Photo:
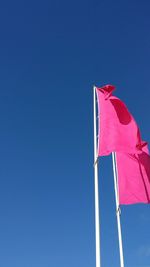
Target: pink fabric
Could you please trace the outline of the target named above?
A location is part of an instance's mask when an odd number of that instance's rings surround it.
[[[119,152],[134,153],[138,148],[140,142],[140,136],[138,128],[136,123],[134,119],[123,102],[116,97],[112,95],[113,90],[114,92],[115,87],[111,85],[107,85],[96,89],[98,101],[99,124],[98,153],[99,156],[106,155],[110,154],[113,151]]]
[[[117,165],[118,171],[118,175],[119,195],[119,203],[122,204],[146,203],[150,203],[150,156],[147,147],[145,147],[141,153],[137,154],[130,154],[118,152],[116,154]]]
[[[150,157],[147,146],[147,143],[142,141],[140,134],[140,132],[134,119],[123,102],[112,94],[115,88],[115,87],[111,85],[107,85],[97,89],[98,106],[99,118],[98,148],[98,156],[107,155],[112,152],[116,152],[116,156],[118,171],[118,180],[119,200],[119,204],[149,203],[150,203]]]

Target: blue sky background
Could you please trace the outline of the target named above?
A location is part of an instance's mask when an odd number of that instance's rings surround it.
[[[0,2],[0,267],[95,267],[94,204],[93,164],[93,103],[92,88],[93,84],[100,85],[111,83],[117,86],[116,95],[125,102],[139,124],[144,139],[150,142],[150,122],[149,118],[150,110],[149,102],[150,96],[150,1],[130,0],[123,1],[115,0],[70,1],[50,0],[37,1],[8,0]],[[122,206],[122,225],[125,261],[125,267],[150,267],[150,207],[146,205]],[[100,158],[99,172],[100,178],[101,240],[102,252],[102,267],[119,267],[118,245],[113,183],[111,157]]]

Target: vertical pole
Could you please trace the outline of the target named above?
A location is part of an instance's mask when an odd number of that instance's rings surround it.
[[[123,250],[122,239],[121,226],[120,215],[119,202],[118,185],[118,175],[116,159],[116,153],[114,152],[112,152],[113,171],[114,177],[114,184],[115,192],[116,208],[117,221],[118,231],[119,246],[120,260],[120,267],[124,267],[124,261]]]
[[[95,194],[95,230],[96,248],[96,267],[100,267],[101,266],[100,261],[100,227],[99,210],[99,198],[98,181],[98,166],[97,143],[97,131],[96,114],[96,87],[93,87],[93,99],[94,123],[94,176]]]

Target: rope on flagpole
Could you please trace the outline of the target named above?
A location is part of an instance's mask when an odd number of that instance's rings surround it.
[[[94,122],[94,178],[95,196],[95,233],[96,251],[96,267],[101,267],[100,250],[100,223],[99,206],[99,195],[98,178],[98,163],[97,146],[97,132],[96,109],[96,88],[94,85],[93,90],[93,104]]]
[[[119,201],[118,184],[118,174],[116,158],[116,153],[114,152],[112,152],[113,171],[114,177],[114,184],[115,192],[116,208],[117,221],[118,231],[119,246],[120,260],[120,267],[124,267],[124,260],[123,251],[122,238],[121,227],[121,223],[120,219],[121,211],[119,205]]]

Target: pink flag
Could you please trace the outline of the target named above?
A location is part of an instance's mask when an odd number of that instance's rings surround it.
[[[134,154],[130,154],[118,152],[116,154],[116,158],[118,171],[119,203],[122,204],[146,203],[150,203],[150,157],[147,146],[145,146],[141,152],[142,153]]]
[[[125,105],[121,100],[111,94],[114,91],[115,87],[111,85],[107,85],[96,89],[98,101],[99,124],[98,143],[98,155],[100,156],[109,154],[113,151],[119,152],[134,153],[138,149],[138,145],[140,141],[140,136],[138,128],[136,123],[133,117],[130,113]]]
[[[99,124],[98,143],[98,156],[107,155],[112,152],[116,152],[116,156],[118,172],[118,182],[119,200],[119,204],[149,203],[150,203],[150,157],[146,142],[143,142],[141,138],[139,129],[133,117],[123,102],[112,94],[115,88],[115,87],[111,85],[107,85],[96,89],[98,101]]]

